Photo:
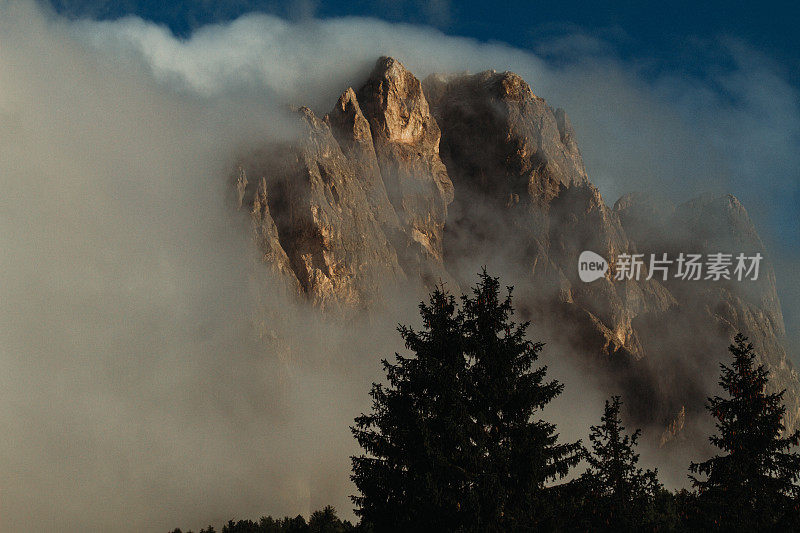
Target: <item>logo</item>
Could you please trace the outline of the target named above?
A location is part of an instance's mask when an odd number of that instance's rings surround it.
[[[584,282],[591,282],[603,277],[608,270],[609,266],[607,261],[597,253],[588,250],[581,253],[578,260],[578,270],[580,279]]]
[[[670,259],[667,253],[651,254],[638,253],[619,253],[614,264],[613,281],[641,280],[639,279],[666,281],[670,279],[715,281],[726,280],[731,281],[758,280],[761,262],[763,257],[760,251],[751,256],[744,253],[709,253],[705,254],[680,252],[677,256]],[[592,282],[605,276],[609,269],[609,263],[600,255],[591,251],[583,251],[578,258],[578,270],[580,279],[584,282]]]

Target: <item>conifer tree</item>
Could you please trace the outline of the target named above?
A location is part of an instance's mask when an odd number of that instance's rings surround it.
[[[657,478],[657,471],[638,468],[639,455],[635,451],[641,431],[637,430],[628,436],[620,418],[621,401],[619,396],[613,396],[610,402],[606,401],[600,425],[591,427],[590,440],[592,449],[584,455],[589,467],[581,479],[587,492],[586,512],[593,529],[612,531],[633,531],[650,530],[653,523],[658,521],[655,502],[663,489]]]
[[[363,525],[376,531],[520,531],[553,526],[553,490],[545,483],[564,476],[579,460],[580,443],[559,444],[555,425],[536,418],[542,408],[561,392],[563,386],[556,381],[546,381],[546,367],[533,368],[543,345],[526,340],[527,324],[514,323],[510,287],[506,298],[500,299],[498,280],[483,272],[471,296],[463,296],[458,310],[453,298],[440,289],[433,291],[429,303],[419,305],[425,328],[419,332],[400,326],[400,332],[413,357],[395,355],[396,363],[383,362],[388,385],[372,385],[372,413],[357,417],[352,432],[366,454],[353,458],[353,479],[361,495],[352,497]]]
[[[348,531],[352,531],[352,526],[348,523],[341,521],[336,514],[336,510],[331,506],[327,506],[320,510],[314,511],[310,516],[308,522],[308,529],[309,533],[344,533]]]
[[[563,385],[556,380],[546,381],[547,366],[534,368],[543,345],[526,339],[527,322],[519,324],[513,321],[512,288],[508,286],[505,298],[501,298],[498,279],[489,276],[484,268],[471,297],[463,296],[464,324],[468,356],[471,362],[470,407],[479,429],[476,441],[481,468],[476,479],[475,492],[479,507],[479,531],[513,531],[551,527],[554,519],[551,490],[545,488],[545,483],[563,477],[580,459],[581,443],[559,443],[555,425],[536,418],[540,410],[563,391]]]
[[[710,442],[723,452],[703,462],[690,464],[690,472],[705,475],[705,481],[690,475],[694,487],[699,491],[697,520],[702,525],[725,531],[747,531],[790,530],[798,525],[798,499],[800,488],[796,483],[800,472],[800,455],[789,450],[800,442],[800,430],[784,437],[783,417],[786,409],[782,402],[784,391],[767,394],[768,373],[762,365],[755,366],[755,355],[752,344],[740,332],[729,349],[733,357],[732,365],[721,364],[721,377],[719,384],[727,394],[725,398],[717,396],[708,399],[707,408],[716,420],[717,434],[710,437]]]
[[[358,508],[356,512],[364,522],[378,531],[457,531],[473,521],[467,515],[474,507],[470,501],[469,477],[475,463],[469,456],[473,452],[469,434],[474,424],[468,413],[464,392],[468,375],[464,349],[462,312],[457,311],[454,298],[438,287],[431,295],[428,304],[421,303],[419,307],[425,330],[418,332],[403,325],[398,329],[413,357],[405,357],[395,354],[396,363],[383,362],[389,386],[374,384],[370,394],[373,400],[373,413],[356,417],[352,431],[359,444],[368,454],[353,458],[353,479],[362,496],[352,497]]]

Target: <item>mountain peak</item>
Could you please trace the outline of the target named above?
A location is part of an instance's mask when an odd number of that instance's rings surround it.
[[[454,289],[467,282],[483,264],[516,280],[519,307],[552,339],[604,375],[610,387],[625,391],[634,420],[643,425],[671,420],[679,410],[688,419],[702,412],[703,400],[711,391],[718,358],[709,358],[732,331],[744,331],[754,342],[778,385],[787,389],[788,427],[800,426],[800,383],[785,353],[783,322],[771,267],[765,260],[758,282],[685,281],[651,275],[646,264],[637,279],[616,279],[616,259],[623,254],[659,255],[763,252],[763,246],[742,204],[732,195],[704,196],[677,206],[636,192],[622,197],[609,209],[586,173],[573,127],[565,111],[551,108],[517,73],[492,71],[428,76],[423,83],[393,57],[380,57],[363,86],[346,89],[323,121],[306,108],[298,109],[308,130],[291,146],[267,147],[260,158],[254,158],[235,182],[243,207],[250,208],[265,261],[274,263],[302,293],[322,308],[371,307],[391,286],[426,287],[445,280]],[[587,284],[578,277],[578,259],[585,249],[602,255],[610,264],[606,275]]]

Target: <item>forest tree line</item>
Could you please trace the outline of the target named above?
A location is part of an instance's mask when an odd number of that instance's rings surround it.
[[[588,442],[560,442],[556,425],[540,419],[540,413],[563,389],[563,384],[547,377],[547,366],[536,366],[543,344],[527,339],[528,322],[515,322],[511,286],[501,295],[499,280],[483,271],[471,293],[457,299],[440,286],[419,307],[423,325],[420,331],[401,325],[398,330],[410,355],[382,361],[387,383],[371,385],[372,411],[357,417],[351,430],[364,453],[352,458],[352,479],[359,493],[352,497],[359,523],[340,520],[331,506],[308,517],[230,521],[222,527],[221,533],[378,532],[671,531],[800,531],[800,455],[794,451],[800,440],[800,430],[785,435],[783,393],[767,393],[768,373],[757,361],[752,344],[740,333],[732,340],[728,359],[720,364],[720,394],[707,399],[706,408],[715,421],[716,432],[708,438],[718,453],[688,466],[691,490],[667,491],[658,479],[658,471],[640,468],[637,447],[641,431],[628,431],[621,420],[622,398],[615,396],[608,399],[598,425],[591,426]],[[565,481],[580,463],[587,465],[584,472]],[[211,525],[199,533],[217,533]]]

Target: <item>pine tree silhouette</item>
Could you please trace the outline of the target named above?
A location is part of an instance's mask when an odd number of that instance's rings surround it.
[[[516,324],[513,320],[512,287],[508,287],[506,297],[501,299],[498,279],[490,276],[483,270],[471,297],[462,297],[467,348],[472,363],[470,387],[471,411],[479,426],[477,445],[479,450],[480,470],[476,480],[475,491],[480,510],[478,524],[481,531],[509,531],[550,527],[554,521],[551,489],[545,487],[545,483],[565,476],[580,460],[581,443],[559,443],[555,425],[535,418],[542,408],[563,391],[563,385],[555,380],[545,381],[547,366],[533,368],[544,345],[527,340],[526,334],[529,323]]]
[[[638,468],[639,455],[635,451],[641,431],[637,430],[630,435],[626,434],[620,415],[621,401],[619,396],[613,396],[610,402],[606,400],[600,426],[591,426],[590,441],[593,449],[584,455],[589,467],[581,479],[588,492],[587,500],[593,529],[612,531],[637,531],[653,529],[648,527],[654,520],[654,501],[663,489],[657,478],[657,471]]]
[[[511,287],[506,298],[499,298],[499,282],[484,271],[471,296],[461,296],[461,309],[442,288],[435,289],[428,303],[419,304],[424,327],[420,333],[402,325],[399,330],[413,357],[396,356],[396,363],[383,362],[389,385],[372,384],[372,413],[357,417],[352,432],[366,454],[353,457],[353,479],[361,495],[352,497],[363,525],[378,531],[510,531],[531,529],[553,521],[550,489],[545,482],[563,477],[580,459],[580,443],[559,444],[555,425],[534,418],[540,410],[563,390],[560,382],[545,381],[546,367],[533,368],[543,344],[526,340],[527,323],[517,324],[512,321]]]
[[[753,346],[740,332],[729,349],[734,359],[731,366],[721,364],[721,377],[719,384],[727,394],[726,398],[716,396],[708,399],[707,408],[717,421],[716,426],[718,433],[710,437],[710,442],[724,453],[703,462],[690,464],[690,472],[705,475],[705,481],[690,475],[693,485],[699,492],[697,521],[705,526],[727,531],[791,530],[798,525],[798,498],[800,490],[796,482],[800,473],[800,455],[789,450],[800,442],[800,430],[782,438],[785,407],[782,403],[784,391],[767,394],[768,373],[762,365],[756,366]]]
[[[454,298],[438,287],[431,295],[428,304],[421,303],[419,307],[424,326],[420,333],[403,325],[398,329],[407,347],[416,356],[407,358],[395,353],[396,364],[383,360],[389,386],[374,384],[370,394],[373,400],[373,413],[356,417],[352,431],[359,444],[369,454],[353,458],[353,480],[362,495],[353,497],[357,514],[377,531],[409,531],[456,530],[471,522],[469,514],[474,507],[469,500],[470,472],[476,462],[468,456],[475,451],[469,441],[474,422],[470,417],[463,392],[468,375],[464,346],[462,313],[457,311]]]

